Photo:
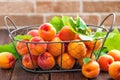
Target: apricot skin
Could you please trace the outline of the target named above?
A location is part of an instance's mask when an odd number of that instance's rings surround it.
[[[106,54],[106,55],[101,56],[98,58],[98,62],[102,70],[107,71],[108,71],[108,69],[111,63],[114,62],[114,58],[111,56]]]
[[[107,54],[113,57],[115,61],[120,61],[120,51],[118,50],[114,50],[116,49],[109,51]]]
[[[0,53],[0,68],[4,69],[8,69],[13,67],[15,63],[15,58],[13,54],[9,52],[4,52]]]
[[[38,63],[39,67],[43,69],[43,70],[47,70],[52,69],[55,65],[55,60],[53,56],[48,52],[46,52],[38,56]]]
[[[32,37],[30,41],[31,42],[36,42],[38,44],[32,43],[30,43],[28,44],[30,52],[32,55],[36,55],[37,56],[44,53],[46,51],[47,47],[47,45],[44,40],[40,37],[36,36],[37,37]],[[41,43],[40,44],[40,42],[41,42]],[[42,45],[42,43],[43,43],[43,44]]]
[[[70,26],[65,26],[60,30],[59,34],[59,38],[64,41],[74,40],[76,36],[77,35],[73,32],[71,30],[69,27]]]
[[[23,66],[30,69],[33,69],[38,67],[37,60],[37,56],[31,55],[31,56],[30,58],[30,54],[27,54],[23,56],[22,61]],[[31,60],[31,58],[32,58],[32,59]],[[33,61],[33,62],[32,63],[32,61]]]
[[[93,60],[93,61],[88,62],[88,63],[83,65],[82,68],[82,73],[85,77],[90,78],[94,78],[98,76],[100,72],[100,68],[98,62]]]
[[[39,27],[38,32],[39,36],[41,37],[46,41],[51,41],[56,35],[56,30],[53,26],[53,25],[49,23],[45,23],[43,24]]]
[[[115,80],[120,80],[120,61],[116,61],[112,63],[109,68],[108,72],[112,79],[113,78]]]
[[[72,57],[67,53],[63,53],[62,55],[58,57],[57,62],[60,68],[61,67],[63,69],[69,69],[73,68],[73,67],[75,63],[75,59]],[[61,60],[62,58],[62,62]],[[61,63],[62,63],[62,64],[61,65]]]
[[[51,42],[51,44],[48,44],[48,51],[55,57],[56,57],[63,53],[65,49],[63,48],[65,48],[64,45],[65,44],[59,43],[63,40],[59,39],[59,37],[55,37]],[[56,42],[58,43],[53,43]]]
[[[84,57],[86,54],[86,49],[87,51],[86,47],[83,42],[72,42],[68,44],[68,51],[71,56],[77,59]],[[78,40],[73,40],[76,41]]]

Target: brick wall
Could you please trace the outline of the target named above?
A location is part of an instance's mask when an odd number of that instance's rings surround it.
[[[4,25],[3,18],[5,15],[9,16],[14,20],[17,25],[18,26],[29,25],[36,24],[40,24],[45,22],[49,22],[50,18],[57,15],[58,16],[62,15],[75,16],[78,14],[80,15],[87,24],[93,24],[98,25],[105,16],[112,12],[116,13],[117,17],[116,19],[115,26],[119,26],[120,24],[120,0],[0,0],[0,28],[4,28]],[[110,20],[111,22],[110,18],[106,23],[106,25],[110,25]]]

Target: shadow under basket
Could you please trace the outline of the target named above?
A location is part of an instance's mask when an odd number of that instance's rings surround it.
[[[44,70],[39,67],[35,68],[34,66],[35,66],[33,63],[32,55],[29,47],[29,44],[33,44],[37,45],[42,44],[54,44],[58,43],[65,46],[66,47],[68,47],[68,43],[73,43],[86,42],[90,42],[90,40],[85,40],[73,41],[75,40],[71,41],[67,41],[55,42],[38,42],[40,43],[34,42],[28,42],[17,40],[16,40],[13,38],[17,35],[22,35],[27,34],[27,32],[34,29],[39,29],[37,28],[41,25],[37,25],[25,26],[17,28],[14,22],[7,16],[5,16],[4,19],[5,24],[9,33],[9,36],[12,42],[14,47],[15,47],[15,49],[18,54],[18,58],[20,65],[24,69],[27,71],[35,73],[45,73],[60,72],[68,72],[77,71],[81,71],[81,67],[78,63],[76,58],[75,61],[75,63],[73,67],[69,69],[64,69],[60,68],[62,67],[62,57],[61,57],[60,61],[61,59],[61,64],[60,62],[61,67],[59,67],[56,60],[55,59],[55,64],[53,68],[49,70]],[[107,37],[108,37],[109,34],[112,29],[113,25],[115,21],[115,15],[116,14],[112,13],[107,16],[105,18],[100,24],[100,25],[97,26],[93,25],[87,25],[88,27],[92,27],[90,28],[94,30],[94,31],[98,29],[96,28],[100,28],[103,29],[106,33],[105,37],[101,38],[95,40],[93,48],[91,52],[90,58],[91,58],[93,53],[94,53],[95,49],[94,51],[96,43],[98,40],[102,40],[102,43],[100,49],[99,49],[97,58],[99,58],[99,57],[101,53],[101,51],[103,47]],[[29,56],[30,54],[30,58],[32,61],[33,69],[30,69],[23,66],[22,61],[23,56],[21,56],[18,52],[16,48],[16,44],[15,43],[17,42],[24,43],[26,46],[28,50]],[[111,20],[111,24],[109,28],[110,29],[107,29],[102,27],[104,23],[110,16],[113,16],[113,19]],[[14,28],[11,32],[10,27],[8,24],[9,21],[10,25],[11,23]],[[62,56],[62,53],[63,48],[61,45],[61,52],[60,56]],[[48,51],[47,48],[46,51]]]

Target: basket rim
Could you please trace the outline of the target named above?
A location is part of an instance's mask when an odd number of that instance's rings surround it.
[[[94,41],[94,40],[87,39],[85,40],[77,40],[79,39],[66,41],[54,42],[47,41],[43,42],[31,42],[27,41],[15,40],[14,38],[14,41],[25,43],[33,43],[31,44],[35,43],[34,44],[40,43],[38,44],[43,44],[48,43],[46,44],[55,43],[61,43],[74,42],[81,42]],[[13,33],[18,31],[19,30],[30,28],[31,30],[32,27],[37,29],[38,28],[40,24],[36,24],[38,25],[33,25],[23,26],[18,28],[11,31],[11,34],[13,34]],[[103,27],[94,25],[87,25],[89,28],[90,26],[95,28],[92,29],[98,28],[101,28],[107,32],[107,29]],[[106,38],[104,37],[106,36],[95,39],[95,41],[98,40]]]

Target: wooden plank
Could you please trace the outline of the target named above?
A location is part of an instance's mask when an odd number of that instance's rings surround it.
[[[14,80],[48,80],[48,75],[49,74],[36,74],[28,72],[27,72],[21,68],[21,67],[18,63],[18,61],[15,65],[14,71],[13,69],[6,70],[0,69],[0,80],[11,80],[9,79]],[[59,73],[51,73],[51,79],[49,79],[50,80],[104,80],[102,79],[107,80],[114,80],[112,79],[111,79],[107,72],[102,72],[101,70],[101,72],[97,77],[92,79],[88,79],[83,76],[81,72],[73,72]],[[0,36],[2,36],[0,39],[0,45],[3,44],[8,43],[10,41],[7,30],[0,30]],[[13,71],[13,75],[12,73]]]
[[[113,80],[115,79],[111,79],[108,73],[108,72],[101,71],[101,72],[96,78],[90,79],[88,80]]]
[[[89,80],[83,76],[81,72],[67,72],[65,73],[52,73],[51,76],[51,80]]]
[[[0,37],[1,35],[0,40],[0,45],[10,42],[10,38],[9,37],[8,32],[9,31],[5,30],[0,29]]]
[[[0,80],[10,80],[12,73],[13,69],[9,69],[5,70],[4,69],[0,69]],[[9,39],[7,30],[0,30],[0,37],[1,35],[0,40],[0,45],[4,44],[10,41],[9,40]]]
[[[22,69],[22,68],[18,62],[16,62],[16,64],[14,68],[13,73],[11,79],[12,80],[48,80],[48,74],[39,74],[35,73],[37,74],[29,72],[28,72]]]
[[[0,70],[0,80],[10,80],[12,72],[12,69],[7,70],[1,69]]]

